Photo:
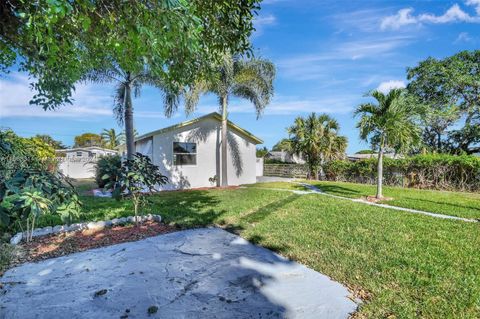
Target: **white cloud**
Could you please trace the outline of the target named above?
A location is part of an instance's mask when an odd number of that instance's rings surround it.
[[[29,105],[29,102],[35,93],[29,89],[30,82],[27,76],[18,73],[14,73],[7,78],[0,78],[0,118],[13,117],[49,117],[70,118],[83,119],[91,117],[105,116],[112,117],[112,98],[105,92],[104,88],[98,87],[91,85],[78,85],[73,96],[74,100],[73,105],[66,105],[54,111],[45,111],[39,106]]]
[[[414,10],[413,8],[406,8],[398,11],[397,14],[386,17],[382,19],[381,24],[381,28],[382,30],[389,29],[394,29],[394,30],[398,29],[403,26],[412,24],[416,24],[418,23],[418,19],[416,17],[412,16],[412,14]]]
[[[262,34],[264,30],[265,27],[268,26],[274,25],[278,22],[275,16],[271,14],[269,14],[265,16],[258,16],[258,17],[254,19],[253,24],[254,22],[254,27],[256,31],[253,36],[258,36]]]
[[[454,42],[455,44],[460,43],[472,42],[473,39],[470,36],[467,32],[461,32],[457,37]]]
[[[391,15],[383,18],[380,26],[383,31],[389,29],[396,30],[407,25],[419,25],[423,23],[442,24],[455,22],[476,23],[480,23],[480,0],[467,0],[466,5],[475,7],[476,15],[471,15],[460,8],[459,4],[453,4],[446,12],[441,15],[437,15],[430,13],[424,13],[416,16],[413,14],[414,10],[413,8],[408,8],[400,9],[395,15]]]
[[[377,88],[375,89],[385,94],[386,94],[391,90],[397,88],[405,88],[406,86],[405,82],[401,80],[391,80],[389,81],[381,82]]]

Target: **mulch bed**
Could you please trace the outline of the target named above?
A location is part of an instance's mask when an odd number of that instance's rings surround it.
[[[36,237],[30,243],[23,243],[17,246],[17,252],[14,258],[12,267],[19,264],[27,262],[33,262],[61,256],[94,248],[102,247],[120,243],[140,240],[145,238],[176,231],[177,227],[151,221],[147,221],[137,226],[133,225],[117,226],[100,230],[87,230]]]

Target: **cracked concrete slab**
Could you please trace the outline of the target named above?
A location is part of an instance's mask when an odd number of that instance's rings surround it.
[[[237,236],[217,228],[202,228],[171,233],[137,241],[110,246],[34,263],[25,264],[7,271],[0,281],[4,287],[0,294],[0,318],[189,318],[346,318],[357,309],[357,304],[348,298],[349,292],[345,287],[323,275],[297,263],[288,260],[264,248],[256,246]]]

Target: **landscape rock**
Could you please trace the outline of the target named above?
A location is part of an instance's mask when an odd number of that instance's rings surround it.
[[[19,244],[21,241],[23,237],[23,233],[19,232],[21,233],[18,233],[10,239],[10,244],[15,245]]]
[[[161,222],[162,219],[160,215],[153,215],[153,220],[157,222]]]
[[[54,226],[52,229],[53,234],[54,233],[58,233],[64,230],[64,226],[60,225],[56,225],[58,226]]]
[[[120,224],[120,222],[118,218],[115,218],[111,220],[112,225],[115,226]]]
[[[122,225],[126,223],[127,223],[127,218],[123,217],[122,217],[118,219],[120,225]]]
[[[52,228],[51,226],[47,226],[49,227],[39,228],[34,230],[32,234],[32,237],[35,237],[47,235],[52,233]]]

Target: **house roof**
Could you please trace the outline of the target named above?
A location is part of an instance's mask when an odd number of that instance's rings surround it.
[[[161,129],[150,132],[142,135],[136,138],[135,141],[137,141],[160,134],[171,131],[176,129],[185,127],[202,121],[208,119],[214,119],[219,121],[223,120],[220,114],[216,112],[212,112],[203,116]],[[263,140],[257,137],[251,133],[228,120],[228,127],[249,138],[257,144],[262,144]]]
[[[56,152],[66,152],[83,151],[98,150],[106,151],[111,152],[118,152],[115,150],[109,149],[96,146],[92,146],[88,147],[84,147],[65,149],[57,149]]]

